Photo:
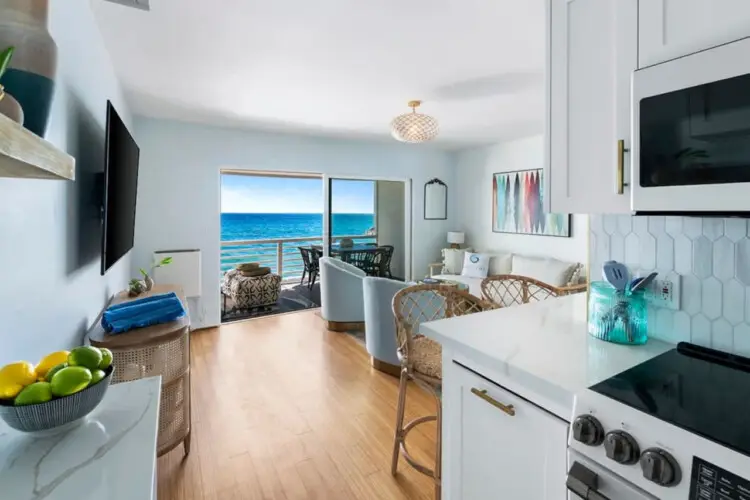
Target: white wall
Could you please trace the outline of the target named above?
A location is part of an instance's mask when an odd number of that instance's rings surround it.
[[[220,250],[220,168],[229,168],[271,171],[313,172],[346,176],[355,175],[413,180],[413,269],[415,277],[427,274],[427,265],[438,257],[452,221],[423,221],[423,184],[437,176],[453,187],[453,168],[451,154],[423,146],[395,143],[381,143],[256,132],[137,117],[135,127],[136,139],[141,149],[135,243],[133,267],[149,265],[152,251],[160,249],[199,248],[202,252],[202,297],[191,304],[191,318],[196,328],[215,325],[220,321],[219,261]]]
[[[456,163],[456,188],[452,193],[449,189],[449,200],[454,193],[460,200],[454,203],[457,224],[452,225],[457,229],[466,232],[466,244],[480,250],[499,250],[522,254],[554,257],[562,260],[586,263],[587,249],[587,215],[572,215],[571,238],[497,233],[492,232],[492,174],[499,172],[542,168],[544,160],[543,136],[534,136],[528,138],[502,143],[487,147],[464,150],[457,154]]]
[[[103,170],[106,100],[111,99],[128,124],[130,117],[106,49],[90,8],[89,0],[51,1],[50,30],[59,48],[57,85],[46,139],[77,158],[77,181],[0,179],[0,319],[0,365],[16,359],[26,359],[35,363],[42,354],[80,343],[85,330],[89,327],[112,294],[125,287],[130,270],[129,258],[125,258],[104,277],[100,277],[100,228],[98,208],[94,206],[93,172]]]
[[[392,245],[394,249],[390,267],[392,276],[401,278],[405,277],[405,183],[393,181],[376,181],[376,226],[378,234],[377,241],[379,245]],[[420,277],[419,273],[415,273],[415,277]]]

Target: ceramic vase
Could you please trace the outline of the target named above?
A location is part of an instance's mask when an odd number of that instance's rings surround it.
[[[4,93],[4,95],[0,89],[0,113],[6,116],[17,123],[23,125],[24,121],[24,113],[18,101],[8,93]]]
[[[154,282],[150,275],[146,274],[144,278],[145,288],[146,291],[151,291],[155,283]]]
[[[24,127],[41,137],[45,136],[54,90],[54,81],[57,62],[57,47],[48,30],[49,0],[0,0],[0,48],[14,46],[15,50],[8,69],[0,81],[7,93],[12,95],[20,104],[24,114]]]

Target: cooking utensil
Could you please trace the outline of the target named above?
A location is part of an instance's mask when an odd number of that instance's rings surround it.
[[[658,274],[657,272],[654,272],[643,278],[637,283],[633,286],[631,286],[630,291],[632,293],[639,290],[644,289],[655,279]]]
[[[621,263],[614,261],[608,261],[603,264],[603,273],[606,280],[608,282],[616,289],[623,292],[625,290],[629,280],[629,276],[627,268]]]

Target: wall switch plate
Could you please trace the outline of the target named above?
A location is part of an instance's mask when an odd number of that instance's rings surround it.
[[[649,286],[647,290],[646,297],[649,303],[655,307],[664,308],[675,310],[680,310],[681,275],[670,273],[667,277],[655,279]]]

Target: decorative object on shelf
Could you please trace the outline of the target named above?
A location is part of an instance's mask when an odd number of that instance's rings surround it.
[[[448,232],[447,237],[447,242],[451,244],[450,248],[455,249],[460,249],[460,245],[465,242],[465,234],[462,232]]]
[[[492,188],[493,192],[493,222],[492,227],[494,232],[539,235],[565,237],[570,237],[570,214],[564,214],[544,213],[542,200],[543,194],[543,169],[534,169],[499,173],[493,174]]]
[[[15,45],[14,57],[10,67],[0,81],[7,92],[14,96],[24,111],[24,126],[38,136],[44,137],[50,112],[54,89],[54,83],[57,61],[57,47],[48,30],[49,0],[0,0],[0,46]]]
[[[426,183],[424,189],[424,220],[447,220],[447,185],[438,178],[434,178]]]
[[[0,84],[0,113],[6,116],[15,122],[23,125],[24,117],[22,108],[16,99],[11,94],[4,92],[4,87]],[[14,51],[14,47],[10,46],[0,53],[0,80],[7,69]]]
[[[391,123],[391,131],[394,138],[402,142],[413,143],[419,143],[429,141],[433,139],[437,136],[439,129],[438,123],[435,118],[416,112],[416,108],[422,104],[422,101],[417,100],[409,101],[408,106],[412,107],[412,112],[397,116]]]
[[[146,291],[145,284],[140,280],[136,279],[132,279],[129,281],[128,294],[129,297],[136,297]]]
[[[152,277],[141,267],[139,270],[143,277],[143,283],[145,291],[151,291],[155,283]],[[165,257],[153,266],[151,272],[160,267],[168,265],[172,263],[172,257]]]

